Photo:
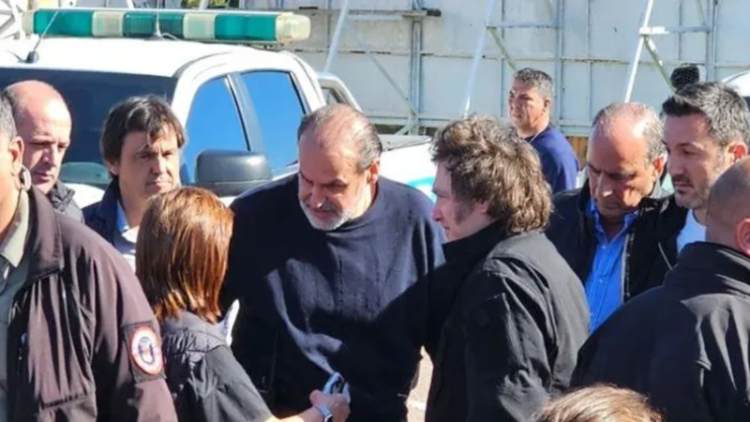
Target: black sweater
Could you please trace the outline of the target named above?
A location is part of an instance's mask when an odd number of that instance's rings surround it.
[[[420,358],[420,350],[426,339],[428,312],[427,280],[433,269],[442,263],[442,230],[429,219],[433,203],[420,191],[381,177],[374,203],[364,215],[333,231],[326,232],[313,229],[299,205],[297,176],[294,176],[265,186],[234,202],[235,222],[224,300],[241,299],[241,310],[235,327],[233,349],[238,359],[261,390],[273,390],[265,396],[273,412],[281,417],[309,408],[308,396],[313,389],[321,388],[332,371],[340,371],[351,384],[352,402],[351,421],[399,421],[406,415],[406,398]]]

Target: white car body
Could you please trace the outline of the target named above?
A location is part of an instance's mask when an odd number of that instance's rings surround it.
[[[36,43],[36,39],[4,41],[0,47],[0,77],[6,72],[34,77],[34,71],[45,70],[76,72],[105,72],[115,74],[146,75],[177,79],[171,100],[172,108],[183,125],[187,125],[193,102],[200,87],[213,79],[234,73],[258,71],[274,71],[287,72],[292,78],[299,95],[310,112],[327,104],[316,71],[299,57],[290,53],[264,50],[246,46],[171,40],[64,38],[49,37],[42,40],[37,49],[38,59],[35,63],[26,63],[25,59]],[[426,137],[422,137],[421,142],[412,142],[406,147],[396,145],[382,156],[382,174],[387,177],[416,187],[423,191],[428,192],[435,174],[435,167],[430,160]],[[61,178],[76,191],[75,201],[82,207],[100,200],[103,191],[101,187],[90,186],[65,179],[65,169]],[[332,75],[322,74],[327,89],[336,91],[339,80]],[[352,95],[341,83],[337,96],[344,99]],[[283,172],[274,174],[275,179],[296,171],[296,165],[291,165]],[[213,141],[190,138],[189,142],[205,142],[207,149]],[[98,177],[106,178],[106,170],[102,165]],[[223,197],[228,204],[235,197]],[[98,144],[85,147],[99,149]],[[73,138],[72,143],[81,141]]]

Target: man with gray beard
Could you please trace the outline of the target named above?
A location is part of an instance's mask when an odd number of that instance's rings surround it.
[[[428,280],[442,263],[442,230],[429,219],[433,203],[420,191],[384,178],[379,173],[382,146],[374,125],[360,112],[348,106],[327,106],[304,117],[299,128],[299,174],[266,185],[237,199],[232,206],[235,216],[226,281],[221,301],[226,305],[239,298],[241,306],[234,333],[233,351],[258,388],[275,416],[288,417],[309,407],[308,392],[320,388],[333,372],[340,372],[350,384],[352,400],[349,421],[406,421],[406,401],[428,331]]]

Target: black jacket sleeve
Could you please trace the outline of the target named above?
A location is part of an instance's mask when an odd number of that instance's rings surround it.
[[[188,383],[190,390],[188,395],[189,405],[195,411],[194,416],[197,421],[256,422],[265,422],[273,416],[254,385],[227,347],[219,347],[207,353],[204,359],[196,367]]]
[[[528,421],[549,397],[541,379],[549,377],[550,370],[544,341],[542,321],[536,321],[535,316],[545,314],[538,309],[541,302],[532,291],[507,278],[496,273],[484,271],[471,281],[474,285],[484,285],[476,289],[477,293],[495,291],[470,309],[464,320],[467,343],[465,353],[467,392],[469,407],[467,422],[502,421]]]

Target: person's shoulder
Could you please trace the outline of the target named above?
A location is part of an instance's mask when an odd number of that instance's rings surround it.
[[[85,221],[88,222],[94,218],[97,214],[101,205],[101,201],[87,205],[81,210]]]
[[[269,182],[249,190],[239,196],[232,202],[231,207],[235,213],[240,213],[255,210],[259,207],[266,207],[277,206],[290,198],[295,196],[297,191],[297,175],[293,174],[271,182]]]
[[[575,153],[571,144],[563,133],[555,126],[550,126],[548,129],[541,133],[533,143],[537,148],[537,150],[542,150],[554,154],[558,159],[562,159],[575,154]]]
[[[418,189],[401,182],[381,176],[379,180],[379,188],[388,202],[392,202],[408,209],[417,211],[419,215],[430,217],[434,204],[427,195]]]

